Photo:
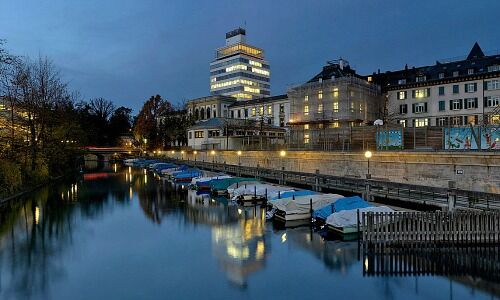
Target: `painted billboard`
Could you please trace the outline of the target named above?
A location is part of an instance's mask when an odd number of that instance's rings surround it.
[[[485,150],[500,150],[500,126],[472,127],[462,127],[444,128],[444,134],[445,142],[444,144],[445,150],[476,150],[480,149]]]
[[[378,129],[376,136],[377,148],[381,150],[387,149],[388,150],[396,150],[403,149],[403,136],[402,129],[393,129],[389,130],[383,129]]]

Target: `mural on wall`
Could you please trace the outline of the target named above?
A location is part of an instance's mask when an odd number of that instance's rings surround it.
[[[376,135],[377,144],[377,148],[381,150],[387,149],[388,150],[396,150],[403,149],[403,138],[402,129],[393,129],[389,130],[379,129]]]
[[[483,150],[500,150],[500,126],[488,126],[483,128],[479,127],[464,127],[444,128],[445,145],[444,143],[445,150],[477,150],[480,148]]]
[[[482,130],[481,139],[481,148],[484,150],[500,150],[500,126],[488,126]]]

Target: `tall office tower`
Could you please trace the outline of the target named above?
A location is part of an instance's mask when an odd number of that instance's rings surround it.
[[[210,90],[212,95],[222,95],[235,97],[238,100],[245,100],[266,97],[270,95],[270,69],[269,65],[264,59],[264,51],[246,43],[246,30],[239,28],[227,33],[226,34],[226,45],[216,50],[216,59],[210,63]]]

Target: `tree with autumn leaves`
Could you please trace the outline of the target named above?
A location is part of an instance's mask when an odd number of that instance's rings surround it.
[[[133,131],[137,144],[146,150],[152,150],[165,149],[174,146],[180,146],[187,145],[186,129],[192,125],[193,121],[187,115],[184,105],[176,108],[168,101],[164,99],[159,95],[149,97],[144,104],[135,120]]]

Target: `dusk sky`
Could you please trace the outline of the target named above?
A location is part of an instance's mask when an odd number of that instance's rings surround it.
[[[498,23],[500,1],[459,1],[455,0],[414,1],[393,0],[389,1],[320,0],[298,1],[289,0],[251,1],[93,0],[79,1],[57,0],[0,0],[0,39],[7,39],[7,49],[14,54],[36,57],[40,54],[53,60],[73,89],[79,90],[86,99],[102,96],[116,103],[133,108],[135,114],[149,96],[158,94],[174,103],[190,99],[209,95],[209,63],[214,57],[215,49],[224,45],[226,32],[246,24],[248,42],[263,49],[271,67],[271,95],[285,93],[288,86],[306,81],[319,72],[326,61],[343,57],[361,74],[369,74],[378,69],[382,71],[400,69],[407,63],[410,67],[431,64],[438,59],[467,55],[474,42],[478,41],[485,52],[500,49],[500,37]]]

